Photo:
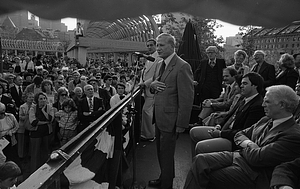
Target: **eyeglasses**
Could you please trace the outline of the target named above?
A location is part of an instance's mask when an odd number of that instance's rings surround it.
[[[213,51],[212,51],[205,52],[208,54],[212,54],[216,52]]]

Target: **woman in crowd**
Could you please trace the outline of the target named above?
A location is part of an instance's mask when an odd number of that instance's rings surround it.
[[[62,110],[62,104],[67,98],[68,100],[69,94],[69,92],[67,88],[65,87],[60,87],[57,91],[57,98],[53,105],[54,109],[55,107],[57,111]]]
[[[55,108],[55,112],[56,112],[63,109],[63,105],[62,107],[63,102],[69,98],[69,92],[67,88],[65,87],[60,87],[57,91],[57,97],[55,103],[53,104],[53,108]],[[57,121],[55,120],[54,119],[53,126],[53,138],[51,140],[51,146],[55,148],[59,146],[60,141],[58,136],[59,130],[59,126]]]
[[[48,80],[44,80],[41,84],[42,92],[46,93],[48,100],[48,101],[51,105],[54,104],[55,100],[56,102],[57,94],[53,86],[53,85],[52,81]]]
[[[247,62],[247,57],[248,57],[246,52],[242,50],[237,50],[234,54],[234,59],[235,63],[232,65],[228,67],[230,67],[235,68],[233,69],[237,70],[238,74],[244,75],[248,73],[249,71],[250,73],[250,68],[246,65],[245,64],[246,60]]]
[[[47,104],[47,96],[44,92],[40,92],[36,94],[35,93],[34,100],[35,104],[33,104],[29,111],[29,120],[33,128],[30,132],[29,137],[30,135],[31,153],[31,171],[33,172],[44,163],[45,163],[47,159],[50,152],[49,149],[49,137],[52,132],[52,122],[54,118],[54,113],[53,109],[51,105]]]
[[[21,166],[17,151],[17,142],[15,134],[17,131],[19,127],[19,125],[14,115],[6,112],[6,108],[4,104],[0,102],[0,138],[4,140],[6,145],[1,147],[5,156],[6,156],[6,160],[14,161],[15,162],[20,166]]]
[[[293,89],[295,90],[295,89],[299,75],[297,71],[295,69],[295,61],[292,55],[286,53],[282,55],[281,56],[278,62],[279,64],[279,70],[277,75],[276,76],[275,84],[278,85],[285,85],[289,86]]]
[[[26,98],[26,102],[20,106],[19,113],[19,128],[17,132],[18,148],[18,154],[20,158],[25,158],[29,150],[29,131],[32,127],[29,121],[29,111],[32,105],[34,98],[34,94],[30,92],[31,93],[27,93]]]

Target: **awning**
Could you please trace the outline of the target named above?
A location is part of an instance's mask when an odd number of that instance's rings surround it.
[[[223,21],[238,25],[251,25],[269,27],[277,27],[286,25],[294,21],[300,20],[299,10],[300,4],[299,0],[219,0],[50,0],[1,0],[0,10],[0,14],[5,14],[20,10],[27,10],[36,15],[43,18],[55,20],[66,17],[72,17],[90,20],[105,20],[109,21],[119,19],[121,18],[134,17],[145,14],[146,15],[152,15],[161,13],[176,12],[182,12],[205,18],[219,19]]]

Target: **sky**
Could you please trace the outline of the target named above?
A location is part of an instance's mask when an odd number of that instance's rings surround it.
[[[218,37],[221,36],[224,38],[225,41],[226,37],[233,36],[235,36],[239,31],[239,26],[234,25],[229,23],[224,22],[220,20],[217,20],[217,23],[221,24],[224,27],[217,28],[215,33]],[[64,23],[68,26],[68,30],[72,30],[76,28],[76,19],[72,18],[64,18],[66,19],[62,19],[62,23]]]
[[[233,36],[235,36],[239,31],[239,27],[241,26],[234,25],[226,22],[220,21],[222,20],[217,20],[217,23],[221,24],[224,27],[217,28],[215,33],[218,37],[221,36],[224,38],[225,41],[226,37]]]

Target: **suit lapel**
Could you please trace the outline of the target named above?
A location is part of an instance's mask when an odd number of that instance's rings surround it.
[[[242,107],[241,108],[240,110],[239,108],[239,112],[238,110],[237,115],[240,114],[248,109],[253,103],[257,101],[257,99],[261,96],[259,94],[256,96],[247,103]]]
[[[257,68],[258,64],[256,62],[255,66],[254,64],[251,70],[251,72],[257,72]]]
[[[261,74],[267,67],[266,63],[267,64],[266,62],[263,62],[260,68],[259,73]]]
[[[176,64],[177,58],[177,56],[176,53],[169,63],[164,72],[161,78],[161,81],[164,82],[167,77],[173,69]]]
[[[271,143],[269,142],[274,140],[273,139],[279,135],[279,134],[288,130],[294,125],[296,124],[296,123],[293,117],[292,118],[278,125],[274,128],[273,128],[267,133],[266,137],[262,140],[261,144],[264,145],[266,144],[264,143]]]

